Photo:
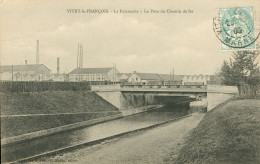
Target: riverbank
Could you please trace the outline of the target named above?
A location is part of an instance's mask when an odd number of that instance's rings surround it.
[[[187,139],[183,147],[180,151],[177,159],[174,163],[260,163],[260,101],[255,99],[236,99],[223,104],[219,106],[213,110],[207,113],[203,119],[196,128],[195,128]]]
[[[46,114],[69,113],[93,112],[106,111],[115,111],[118,109],[100,97],[94,92],[82,91],[46,91],[44,92],[29,92],[25,93],[21,92],[17,93],[16,92],[8,93],[0,93],[1,97],[1,116],[10,115],[36,114]]]
[[[90,146],[83,146],[76,149],[61,153],[55,154],[51,156],[46,156],[35,160],[34,162],[46,163],[59,162],[86,163],[104,163],[108,164],[117,163],[171,163],[172,157],[170,153],[175,152],[175,156],[177,155],[179,150],[184,142],[183,136],[185,136],[194,128],[195,128],[200,121],[203,117],[205,113],[195,113],[190,116],[185,116],[181,119],[164,123],[159,126],[140,131],[139,130],[133,133],[128,133],[118,137],[111,139],[106,140],[99,144]],[[147,122],[143,119],[149,119],[146,117],[141,117],[138,119],[136,118],[133,120],[137,120]],[[158,114],[156,114],[152,119],[161,116]]]
[[[38,138],[40,137],[52,135],[66,131],[71,131],[71,130],[87,126],[89,126],[106,122],[122,118],[124,117],[142,113],[151,111],[163,107],[160,105],[149,105],[151,106],[146,106],[138,108],[131,109],[127,111],[123,111],[117,114],[116,114],[112,112],[114,114],[104,112],[96,113],[87,113],[73,114],[77,117],[77,121],[83,117],[79,117],[81,116],[85,117],[85,114],[93,115],[98,114],[108,115],[104,117],[100,117],[96,119],[92,119],[90,118],[86,121],[80,121],[75,123],[69,124],[64,125],[56,127],[33,132],[6,138],[5,139],[1,139],[1,146],[6,145],[14,144],[19,142],[23,142]],[[12,116],[13,119],[22,116]],[[36,116],[45,116],[39,114]],[[51,114],[47,116],[54,116]],[[55,123],[60,120],[55,120],[57,121],[53,123]],[[58,114],[62,116],[64,114]],[[11,134],[16,133],[15,131]],[[31,125],[32,127],[35,125]],[[22,117],[24,117],[23,114]],[[45,125],[47,124],[42,124]],[[34,128],[29,128],[32,129]]]
[[[94,93],[85,91],[80,92],[72,91],[47,91],[45,92],[39,92],[17,93],[1,93],[1,139],[25,134],[38,131],[57,127],[95,119],[110,116],[115,115],[120,113],[118,109]]]
[[[27,161],[34,160],[40,157],[60,154],[80,148],[95,144],[101,143],[104,141],[130,134],[136,133],[141,131],[145,131],[172,122],[190,117],[190,115],[186,115],[188,111],[179,109],[174,112],[165,112],[158,109],[151,110],[147,109],[150,111],[140,113],[139,111],[135,114],[132,113],[130,116],[115,120],[101,123],[91,126],[68,131],[65,133],[58,133],[45,137],[39,138],[35,140],[28,140],[28,142],[24,142],[19,144],[18,146],[14,144],[7,146],[2,149],[2,162],[19,161]]]

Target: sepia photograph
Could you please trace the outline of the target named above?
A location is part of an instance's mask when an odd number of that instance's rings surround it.
[[[1,163],[6,164],[16,163],[35,164],[69,163],[78,164],[229,164],[260,164],[260,158],[260,0],[195,0],[191,1],[185,0],[87,0],[0,0],[0,96],[1,136]]]

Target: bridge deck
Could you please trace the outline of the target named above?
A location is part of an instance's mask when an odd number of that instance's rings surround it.
[[[189,88],[173,88],[175,89],[169,88],[153,88],[149,89],[145,88],[123,88],[119,91],[124,92],[168,92],[166,93],[173,92],[181,92],[196,93],[203,93],[207,92],[207,89],[202,89],[198,88],[198,89],[193,88],[187,89]]]
[[[115,92],[119,91],[124,92],[134,92],[153,93],[216,93],[233,94],[237,94],[238,92],[237,87],[233,86],[222,86],[218,85],[202,86],[187,86],[183,85],[169,86],[148,86],[144,85],[134,86],[130,86],[112,85],[99,85],[95,86],[92,86],[91,91],[96,92]]]
[[[128,86],[119,86],[116,85],[112,86],[93,86],[91,90],[96,92],[100,91],[105,92],[117,91],[126,92],[165,92],[169,93],[172,92],[176,92],[195,93],[203,93],[207,92],[207,90],[206,86],[198,87],[193,87],[181,86],[177,87],[157,86],[136,86],[132,87]]]

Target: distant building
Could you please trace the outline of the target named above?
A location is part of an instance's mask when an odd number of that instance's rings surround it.
[[[133,83],[145,84],[146,85],[157,83],[157,84],[161,82],[162,82],[162,80],[158,74],[154,73],[138,73],[134,71],[133,74],[132,72],[128,79],[128,82]]]
[[[44,75],[43,76],[42,81],[53,81],[53,74],[46,74]]]
[[[119,82],[127,82],[131,74],[129,73],[117,73],[116,76],[116,81]]]
[[[162,80],[164,85],[181,85],[182,83],[183,77],[186,75],[178,75],[162,74],[158,74]]]
[[[120,72],[115,68],[111,67],[112,68],[81,68],[75,69],[69,73],[69,81],[112,81],[112,82],[117,80],[116,74]]]
[[[221,78],[219,76],[215,75],[210,75],[210,81],[207,81],[207,84],[218,85],[222,84],[221,83]]]
[[[34,64],[30,65],[13,65],[0,66],[0,79],[4,81],[42,81],[44,75],[47,75],[51,73],[51,70],[44,65],[42,64]]]
[[[185,75],[174,75],[166,74],[148,73],[140,73],[134,72],[129,76],[128,81],[128,82],[133,83],[138,83],[148,85],[182,85],[182,80]]]
[[[53,74],[53,81],[69,81],[69,75],[67,74]]]
[[[43,76],[43,81],[69,81],[69,75],[67,74],[47,74]]]
[[[211,76],[209,75],[205,75],[199,74],[201,75],[185,75],[183,79],[183,85],[207,85],[208,82],[212,80],[210,78]]]

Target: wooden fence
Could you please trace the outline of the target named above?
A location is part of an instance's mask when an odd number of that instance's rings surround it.
[[[239,89],[239,93],[240,97],[246,98],[248,97],[257,98],[255,97],[260,97],[260,85],[241,85],[237,88]]]
[[[9,81],[0,81],[0,91],[3,92],[33,92],[52,91],[70,91],[68,90],[75,91],[89,91],[91,90],[90,83],[88,82],[47,82],[27,81],[17,81],[13,82]]]

